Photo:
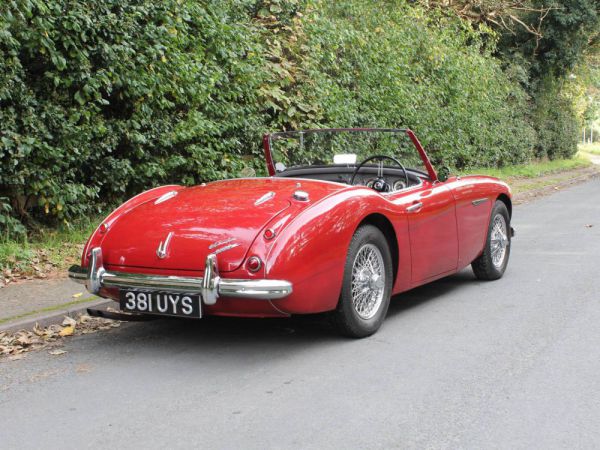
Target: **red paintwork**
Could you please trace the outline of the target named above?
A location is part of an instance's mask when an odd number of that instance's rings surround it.
[[[272,301],[220,298],[214,306],[204,306],[204,314],[248,316],[277,316],[328,311],[336,307],[340,293],[346,254],[352,236],[359,225],[375,215],[384,217],[393,226],[398,246],[398,267],[392,291],[396,294],[455,272],[468,265],[482,252],[493,201],[503,195],[510,203],[511,193],[506,184],[494,178],[480,176],[454,177],[444,182],[439,181],[425,153],[415,136],[414,142],[431,174],[422,184],[396,193],[380,194],[369,188],[315,180],[284,178],[255,178],[220,181],[190,188],[167,186],[148,191],[132,199],[113,212],[104,222],[109,228],[103,233],[100,226],[89,240],[82,258],[82,265],[87,266],[87,255],[91,247],[102,246],[106,270],[171,275],[202,276],[206,255],[214,250],[209,249],[211,243],[233,237],[240,245],[217,255],[222,278],[267,278],[289,280],[293,285],[293,293],[284,299]],[[157,258],[156,249],[169,232],[174,232],[166,259]],[[245,261],[255,254],[265,263],[257,273],[246,270]],[[291,194],[298,189],[309,192],[309,202],[294,201]],[[159,204],[154,203],[157,197],[176,189],[179,194]],[[269,191],[275,194],[269,201],[255,206],[254,202]],[[424,204],[418,212],[408,213],[405,209],[416,202]],[[102,290],[101,295],[117,299],[119,294],[114,290]],[[267,228],[275,233],[275,237],[264,237]],[[475,206],[472,202],[484,198],[488,200]],[[274,169],[267,154],[269,170]]]
[[[106,217],[92,234],[84,247],[82,254],[82,267],[87,267],[90,250],[101,245],[107,233],[102,229],[110,230],[115,221],[125,215],[136,207],[148,201],[153,200],[170,191],[183,189],[183,187],[175,185],[167,185],[145,191],[130,199],[117,208]]]

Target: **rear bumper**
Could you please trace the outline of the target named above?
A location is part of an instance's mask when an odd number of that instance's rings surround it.
[[[214,305],[219,297],[238,298],[257,300],[270,300],[283,298],[292,293],[292,284],[284,280],[252,279],[225,279],[220,277],[218,272],[216,254],[207,255],[205,272],[203,277],[170,276],[106,271],[103,266],[101,249],[99,247],[92,250],[88,267],[72,266],[69,270],[69,276],[72,280],[85,285],[89,292],[96,294],[103,288],[150,289],[171,292],[180,292],[200,294],[205,304]]]

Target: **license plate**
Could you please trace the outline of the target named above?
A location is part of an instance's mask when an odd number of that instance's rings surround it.
[[[129,312],[195,318],[201,318],[202,314],[201,305],[201,296],[199,295],[150,291],[126,290],[120,290],[120,304],[121,310]]]

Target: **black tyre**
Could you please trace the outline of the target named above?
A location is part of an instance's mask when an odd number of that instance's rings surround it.
[[[498,200],[494,205],[491,213],[486,242],[483,253],[476,259],[472,263],[472,268],[476,277],[481,280],[495,280],[501,278],[505,271],[509,260],[511,244],[511,238],[510,217],[506,206],[503,202]]]
[[[333,321],[339,332],[349,337],[358,338],[369,336],[378,330],[386,316],[390,300],[393,278],[391,254],[385,236],[377,227],[370,225],[365,225],[358,228],[353,237],[349,247],[345,265],[342,290],[338,305],[333,314]]]

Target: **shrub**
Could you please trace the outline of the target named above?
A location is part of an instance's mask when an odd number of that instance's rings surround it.
[[[240,167],[239,156],[246,151],[246,142],[258,141],[261,125],[256,91],[261,81],[261,51],[244,2],[120,1],[77,2],[65,0],[37,1],[7,2],[0,7],[0,124],[1,194],[9,196],[19,213],[63,219],[85,214],[107,202],[114,202],[148,187],[174,181],[190,183],[233,175]]]
[[[408,126],[416,132],[434,160],[460,168],[476,165],[498,166],[522,162],[530,158],[535,136],[526,116],[527,96],[517,83],[509,80],[490,53],[494,48],[484,48],[482,33],[456,18],[428,13],[400,1],[387,3],[385,8],[378,3],[347,0],[321,4],[322,10],[307,16],[306,44],[310,50],[306,56],[315,82],[301,87],[306,91],[317,92],[324,124],[340,126]]]
[[[542,81],[538,89],[534,119],[534,124],[537,130],[538,140],[535,150],[535,156],[539,158],[559,159],[572,157],[577,151],[577,145],[579,138],[580,128],[573,102],[561,87],[560,82],[548,77]]]
[[[0,216],[11,215],[26,223],[62,221],[91,213],[152,186],[173,182],[189,184],[237,175],[248,166],[264,174],[260,152],[261,134],[268,130],[333,126],[407,126],[416,130],[435,160],[459,167],[508,164],[530,159],[534,136],[526,111],[527,97],[518,84],[505,75],[491,53],[490,36],[453,17],[426,15],[420,7],[397,0],[382,5],[362,0],[161,0],[98,0],[90,3],[67,0],[5,1],[0,7],[0,195],[10,199],[11,213],[4,207]]]

